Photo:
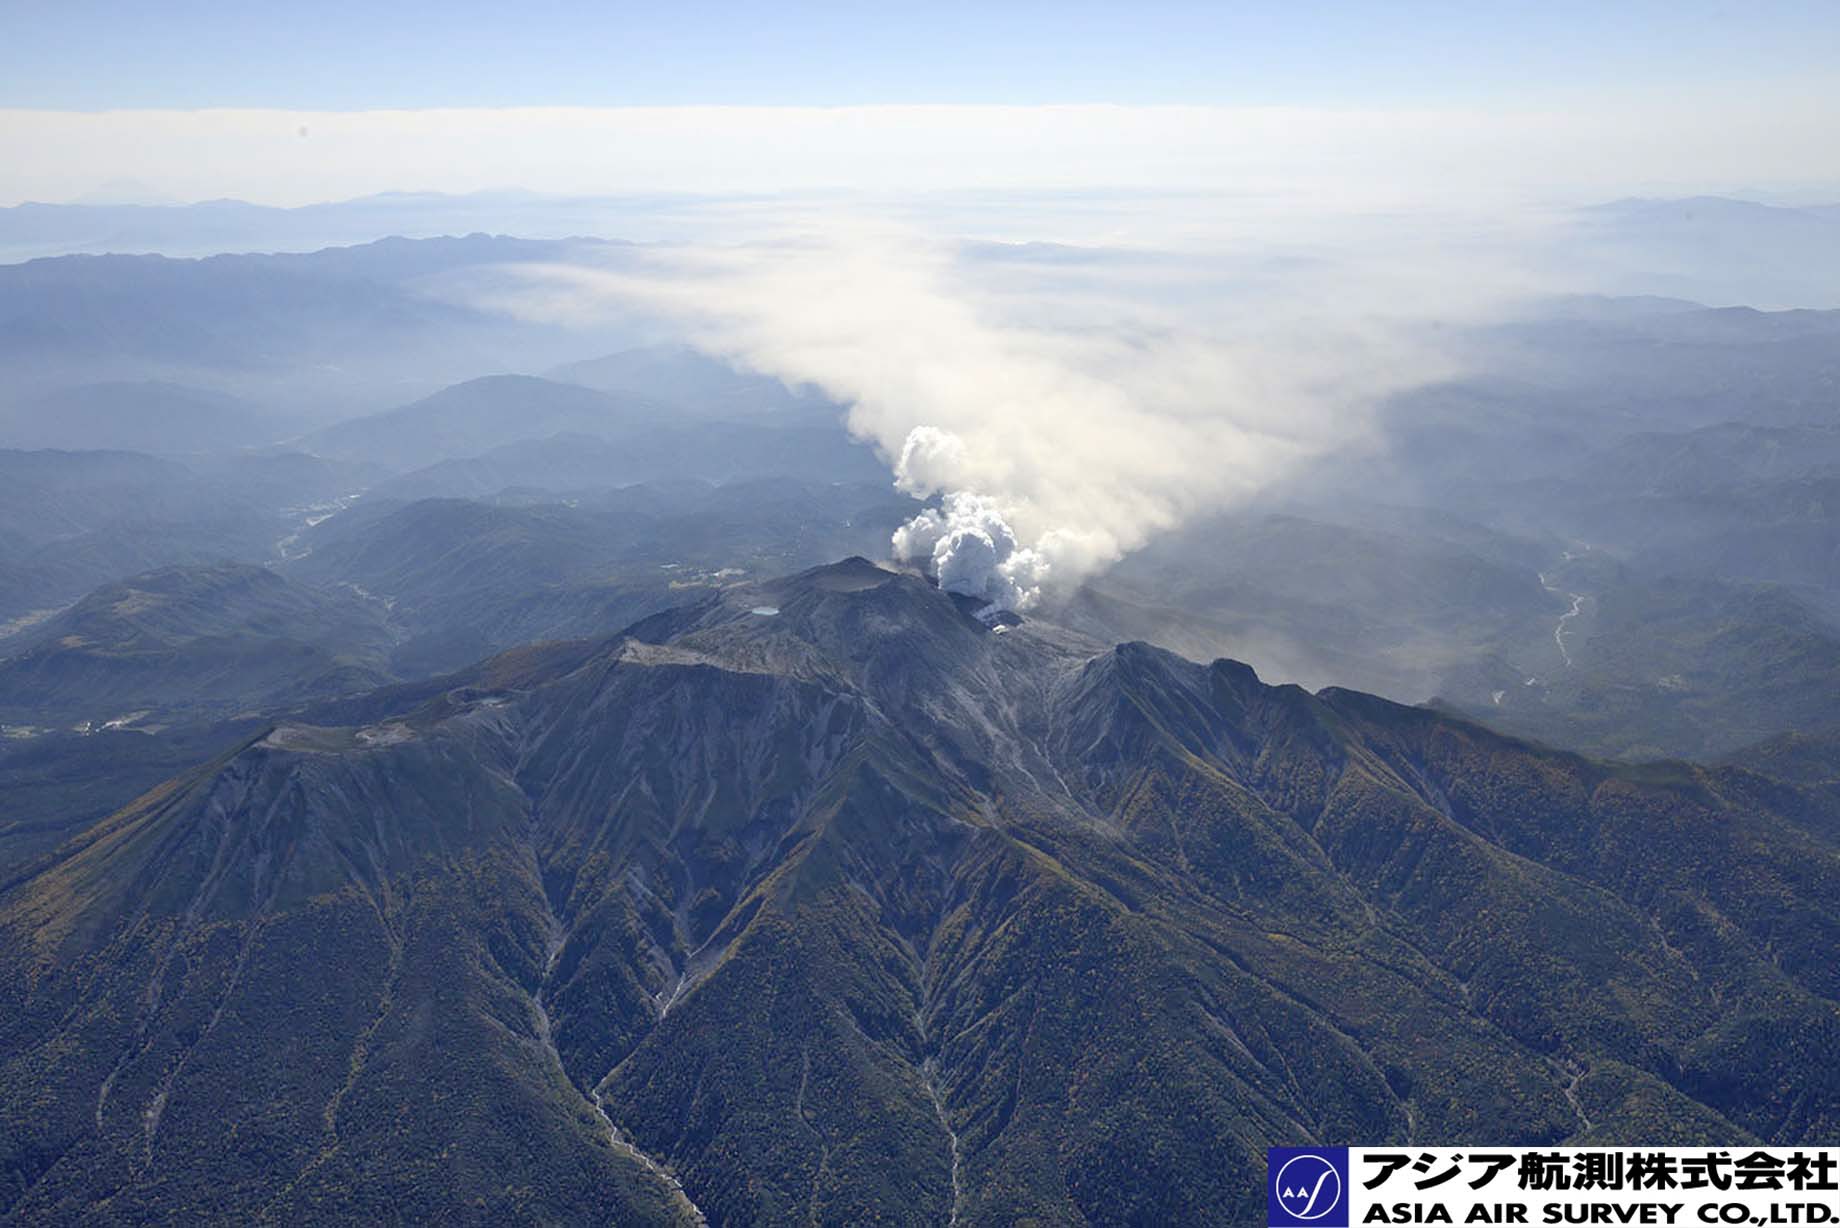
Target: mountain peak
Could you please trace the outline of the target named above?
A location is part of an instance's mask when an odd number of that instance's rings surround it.
[[[885,568],[860,555],[848,557],[837,562],[814,567],[791,578],[789,584],[807,586],[817,590],[831,592],[856,592],[878,587],[899,578],[902,574]]]
[[[606,641],[517,650],[453,678],[316,705],[126,809],[0,886],[0,1042],[56,1077],[30,1106],[32,1184],[7,1211],[14,1221],[54,1220],[54,1206],[130,1198],[139,1220],[158,1220],[193,1188],[292,1221],[358,1208],[369,1172],[453,1174],[421,1207],[450,1220],[492,1203],[507,1171],[545,1165],[535,1186],[616,1223],[667,1223],[685,1195],[714,1222],[785,1222],[809,1201],[813,1173],[838,1164],[851,1222],[946,1222],[959,1199],[1023,1208],[1045,1222],[1190,1222],[1202,1203],[1246,1223],[1263,1203],[1259,1149],[1273,1127],[1389,1141],[1477,1131],[1558,1142],[1591,1128],[1578,1105],[1625,1131],[1795,1143],[1833,1133],[1840,1097],[1796,1084],[1799,1063],[1834,1060],[1835,850],[1762,795],[1711,791],[1686,773],[1610,769],[1351,692],[1266,685],[1235,662],[1203,665],[1139,642],[1104,649],[1038,619],[998,635],[926,579],[853,556],[776,581],[729,587]],[[1044,1147],[1169,1174],[1156,1205],[1017,1181]],[[306,1124],[265,1135],[295,1185],[238,1184],[250,1135],[284,1114]],[[1080,1091],[1127,1085],[1157,1071],[1159,1106],[1120,1131],[1117,1100]],[[283,1051],[293,1080],[242,1090],[261,1054]],[[765,1122],[806,1122],[764,1150],[734,1147]],[[959,1128],[979,1159],[952,1182]],[[186,1179],[178,1194],[130,1164]],[[515,1147],[475,1122],[510,1121]],[[1658,813],[1680,836],[1653,840]]]

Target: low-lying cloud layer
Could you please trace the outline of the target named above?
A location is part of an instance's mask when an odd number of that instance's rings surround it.
[[[466,192],[507,188],[566,194],[712,193],[727,196],[810,191],[905,194],[983,190],[1184,191],[1223,196],[1279,193],[1343,202],[1448,201],[1453,193],[1587,200],[1635,192],[1678,195],[1736,185],[1829,179],[1836,104],[1831,89],[1779,80],[1771,85],[1694,80],[1694,89],[1515,97],[1515,105],[1420,106],[1020,105],[497,107],[355,110],[243,109],[0,110],[0,204],[76,198],[112,181],[135,180],[148,193],[186,201],[229,197],[282,206],[400,190]]]
[[[1453,362],[1437,343],[1436,317],[1476,309],[1484,279],[1434,271],[1401,252],[1276,257],[1264,249],[1256,261],[1111,250],[960,244],[880,229],[831,225],[828,239],[650,257],[619,269],[547,269],[520,306],[552,315],[615,306],[663,317],[694,344],[792,384],[813,384],[849,408],[849,428],[883,452],[904,492],[943,501],[895,534],[892,550],[936,575],[943,586],[1003,609],[1026,610],[1049,591],[1065,591],[1161,531],[1247,499],[1329,450],[1365,441],[1376,405],[1393,392],[1450,374]]]

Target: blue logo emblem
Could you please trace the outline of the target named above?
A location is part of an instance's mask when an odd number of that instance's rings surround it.
[[[1273,1148],[1268,1151],[1268,1223],[1274,1228],[1348,1228],[1348,1161],[1346,1148],[1329,1148]]]

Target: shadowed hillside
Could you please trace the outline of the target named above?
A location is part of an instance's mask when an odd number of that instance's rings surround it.
[[[595,1208],[624,1222],[1249,1222],[1262,1202],[1263,1148],[1285,1142],[1813,1141],[1840,1127],[1835,969],[1840,849],[1820,833],[1821,795],[1733,768],[1610,768],[1354,692],[1272,687],[1229,660],[1206,667],[1140,644],[1107,649],[1041,622],[994,631],[926,582],[854,560],[665,611],[613,639],[517,650],[450,677],[310,708],[151,794],[16,874],[1,899],[6,1208],[13,1222],[77,1222],[102,1205],[131,1218],[411,1215],[485,1221]]]

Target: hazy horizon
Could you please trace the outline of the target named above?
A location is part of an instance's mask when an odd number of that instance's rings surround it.
[[[95,1],[11,6],[0,20],[0,201],[74,200],[129,180],[151,199],[239,199],[290,206],[388,191],[514,189],[561,194],[1177,189],[1334,199],[1339,208],[1486,202],[1567,204],[1633,194],[1795,193],[1840,183],[1831,135],[1840,116],[1831,64],[1840,61],[1840,16],[1831,5],[1781,0],[1734,9],[1712,2],[1512,6],[1368,5],[1345,0],[1286,8],[1161,1],[1143,5],[956,4],[870,13],[832,2],[765,12],[728,0],[655,11],[554,0],[506,11],[474,4],[225,9],[192,2],[147,9]]]

